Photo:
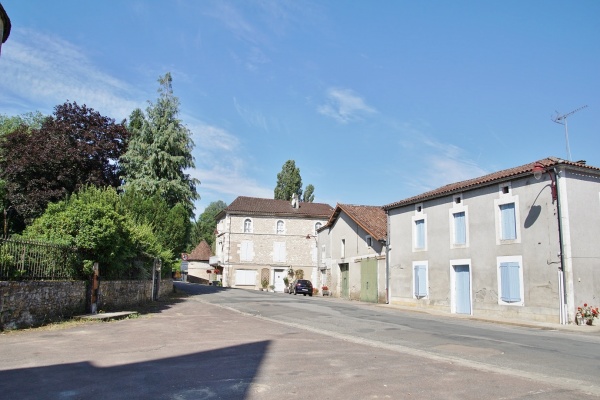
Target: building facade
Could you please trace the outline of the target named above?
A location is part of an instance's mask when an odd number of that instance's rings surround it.
[[[404,200],[384,206],[388,215],[389,237],[389,271],[390,303],[432,308],[458,314],[496,316],[566,324],[574,322],[578,304],[597,302],[600,296],[600,169],[555,158],[548,158],[536,162],[450,185]]]
[[[320,283],[328,288],[332,296],[361,301],[385,303],[387,290],[386,281],[386,214],[381,207],[371,206],[338,204],[326,225],[318,230]]]
[[[317,273],[317,250],[316,231],[326,223],[333,210],[331,206],[321,203],[299,202],[296,197],[291,201],[246,197],[240,196],[217,216],[216,261],[222,270],[222,286],[255,289],[265,288],[284,293],[284,278],[288,277],[290,271],[302,271],[304,278],[316,282],[318,278]]]

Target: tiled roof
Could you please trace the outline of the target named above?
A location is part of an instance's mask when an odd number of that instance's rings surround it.
[[[486,186],[515,178],[516,177],[527,175],[533,175],[533,168],[537,163],[546,168],[562,165],[598,172],[600,168],[588,166],[583,162],[572,162],[553,157],[549,157],[544,159],[526,164],[521,166],[507,169],[472,179],[446,185],[434,190],[427,192],[396,202],[383,206],[383,210],[387,210],[428,200],[467,190]]]
[[[344,204],[337,204],[336,208],[334,212],[327,223],[322,229],[326,228],[328,226],[332,226],[339,216],[339,214],[343,211],[374,239],[378,241],[383,240],[387,237],[387,217],[385,212],[382,207],[378,206],[352,205]]]
[[[208,243],[203,239],[194,249],[188,256],[188,260],[193,261],[207,261],[211,257],[212,253],[211,249]]]
[[[333,211],[333,209],[330,205],[322,203],[299,202],[299,208],[293,208],[290,201],[239,196],[225,209],[215,217],[219,219],[227,213],[232,214],[257,215],[284,216],[290,217],[319,218],[329,218]]]

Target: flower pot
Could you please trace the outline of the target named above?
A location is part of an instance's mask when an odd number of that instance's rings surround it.
[[[592,326],[593,324],[593,319],[591,318],[586,320],[586,325],[588,325]]]

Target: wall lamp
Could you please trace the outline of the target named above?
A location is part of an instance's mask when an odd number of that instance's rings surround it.
[[[532,169],[533,175],[536,180],[540,180],[544,173],[548,173],[551,180],[551,193],[553,202],[557,200],[556,177],[552,175],[552,170],[544,167],[541,163],[537,162]]]

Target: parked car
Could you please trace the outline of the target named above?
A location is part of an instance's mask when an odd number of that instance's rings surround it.
[[[290,290],[290,294],[292,293],[295,295],[300,294],[312,296],[313,294],[313,287],[311,281],[303,279],[298,279],[293,282]]]

